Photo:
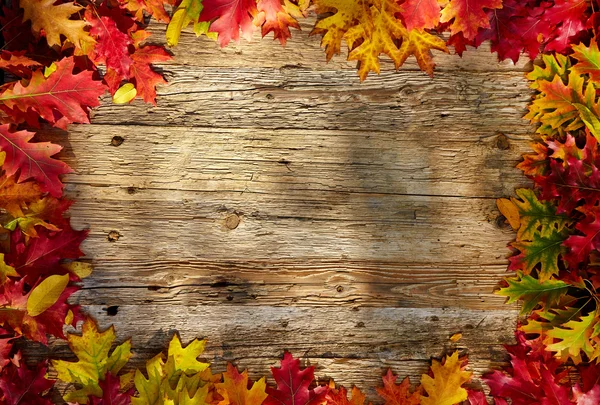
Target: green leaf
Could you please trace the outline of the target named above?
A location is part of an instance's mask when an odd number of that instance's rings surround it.
[[[576,107],[580,114],[581,119],[592,134],[600,142],[600,121],[596,115],[585,106],[581,104],[575,103],[573,105]]]
[[[597,339],[600,334],[600,320],[596,311],[580,318],[580,320],[572,320],[566,323],[559,328],[553,328],[547,332],[549,337],[560,341],[547,346],[547,350],[560,353],[564,353],[577,364],[581,361],[581,351],[588,356],[588,360],[591,361],[600,357],[600,345]]]
[[[173,14],[170,22],[167,27],[166,34],[167,42],[169,46],[174,46],[178,44],[182,30],[186,28],[190,23],[194,23],[194,33],[198,36],[204,34],[211,38],[216,40],[217,33],[209,33],[208,30],[210,26],[210,22],[198,22],[200,14],[203,8],[202,0],[183,0]]]
[[[600,51],[595,40],[591,40],[589,49],[582,43],[572,46],[573,51],[572,57],[579,61],[572,67],[573,71],[581,75],[585,74],[589,75],[590,79],[595,82],[600,82]]]
[[[514,242],[510,245],[522,252],[518,255],[510,258],[511,264],[509,269],[516,270],[520,270],[529,275],[537,265],[540,265],[538,279],[542,282],[548,280],[554,275],[559,273],[558,261],[560,255],[564,253],[565,249],[562,244],[568,236],[568,232],[554,232],[547,236],[542,236],[536,233],[531,241],[520,241]]]
[[[28,298],[26,308],[29,315],[33,317],[40,315],[57,302],[62,293],[65,289],[69,282],[69,274],[63,275],[52,275],[46,278],[32,290]]]
[[[99,332],[97,326],[94,321],[88,319],[84,324],[82,336],[69,334],[67,340],[72,351],[80,360],[76,362],[70,362],[59,360],[53,360],[52,364],[57,372],[57,377],[64,382],[76,384],[80,389],[67,393],[64,397],[65,401],[83,404],[87,403],[89,394],[102,398],[103,392],[99,385],[99,381],[104,379],[108,371],[115,376],[131,357],[131,344],[129,340],[116,347],[109,357],[110,349],[115,339],[115,332],[112,326],[104,332]]]
[[[568,291],[569,284],[559,280],[552,279],[542,282],[533,277],[523,274],[519,272],[516,277],[505,278],[509,286],[499,290],[495,294],[508,297],[507,304],[510,304],[518,300],[523,300],[523,306],[521,310],[521,314],[526,314],[532,311],[541,302],[546,309],[559,302],[560,298]]]

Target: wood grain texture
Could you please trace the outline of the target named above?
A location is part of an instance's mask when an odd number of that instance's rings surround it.
[[[138,366],[164,347],[173,330],[179,330],[184,340],[207,336],[210,342],[206,356],[221,371],[228,360],[249,368],[253,377],[265,375],[287,349],[317,365],[317,374],[348,385],[374,386],[386,366],[417,379],[427,368],[429,358],[456,347],[469,354],[471,366],[478,374],[506,360],[501,345],[510,342],[517,317],[516,306],[507,306],[492,292],[506,271],[507,244],[515,235],[500,221],[494,200],[529,184],[514,166],[528,146],[533,129],[522,117],[532,94],[524,77],[525,64],[497,63],[487,44],[460,57],[436,53],[437,69],[433,80],[418,70],[412,60],[398,72],[384,60],[381,73],[360,84],[353,64],[338,57],[327,65],[317,37],[309,37],[310,18],[285,49],[267,39],[221,49],[209,40],[185,33],[172,61],[159,66],[170,83],[160,88],[157,106],[137,102],[124,106],[111,105],[108,99],[93,113],[92,125],[72,127],[69,135],[46,129],[40,136],[64,144],[63,159],[77,171],[66,178],[68,195],[78,201],[70,211],[75,227],[92,229],[83,248],[96,270],[74,297],[104,326],[115,323],[120,339],[133,335],[137,352],[131,366]],[[56,342],[48,350],[53,357],[67,356],[63,342]],[[158,41],[164,37],[163,25],[150,25]],[[455,345],[447,339],[461,330],[465,337]],[[36,356],[44,352],[29,348]]]

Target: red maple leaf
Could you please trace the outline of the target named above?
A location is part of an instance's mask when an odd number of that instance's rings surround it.
[[[55,64],[56,70],[46,78],[41,69],[34,71],[30,80],[22,80],[5,90],[0,96],[0,103],[8,108],[3,109],[10,115],[14,108],[26,113],[31,110],[50,123],[65,130],[68,123],[89,123],[89,108],[99,105],[99,98],[106,90],[102,82],[91,79],[95,72],[89,71],[83,71],[73,75],[75,64],[73,57],[63,59]]]
[[[290,353],[285,352],[280,368],[271,367],[272,374],[277,384],[277,389],[267,386],[266,391],[268,396],[263,405],[322,405],[326,403],[327,386],[319,386],[309,390],[309,386],[314,382],[314,366],[308,367],[302,370],[300,368],[300,359],[294,359]]]
[[[171,56],[166,51],[163,47],[152,45],[147,45],[137,49],[132,55],[133,63],[131,67],[131,75],[137,91],[137,95],[143,98],[144,102],[156,104],[156,85],[166,83],[162,75],[152,69],[151,64],[157,62],[170,60]]]
[[[32,132],[24,131],[10,132],[9,125],[5,125],[0,125],[0,149],[6,153],[6,158],[3,167],[7,176],[15,175],[16,179],[18,171],[18,182],[22,182],[30,178],[34,178],[40,185],[43,191],[47,191],[52,195],[56,197],[61,197],[63,185],[58,176],[69,173],[72,171],[65,163],[51,157],[62,149],[61,146],[47,142],[39,142],[33,143],[29,142],[35,134]]]
[[[437,26],[439,22],[441,9],[438,0],[407,0],[401,4],[403,10],[401,14],[404,20],[407,30],[420,29],[431,29]]]
[[[232,41],[238,41],[240,28],[244,37],[249,40],[251,38],[254,27],[253,19],[257,12],[256,0],[204,0],[203,5],[204,7],[199,20],[203,22],[212,22],[210,26],[210,32],[217,32],[219,44],[223,47]]]
[[[571,49],[572,39],[582,31],[586,29],[586,22],[587,20],[586,13],[588,6],[588,2],[584,0],[556,0],[552,6],[547,8],[544,13],[543,20],[555,28],[549,38],[545,45],[545,51],[549,52],[553,51],[558,52],[564,52]]]
[[[25,51],[16,52],[2,51],[0,53],[0,68],[9,72],[19,77],[26,78],[31,77],[32,71],[28,68],[33,67],[41,67],[40,63],[25,56]]]
[[[582,235],[572,235],[562,243],[570,249],[565,256],[565,259],[569,264],[572,270],[577,269],[579,263],[585,262],[591,251],[600,249],[600,207],[582,207],[578,209],[585,214],[585,218],[577,223],[575,227]]]
[[[266,36],[270,32],[274,32],[274,39],[278,39],[282,45],[286,44],[287,39],[291,37],[290,27],[300,29],[298,21],[284,9],[281,3],[281,0],[259,0],[257,3],[257,14],[254,20],[254,24],[262,27],[262,37]]]
[[[51,405],[52,403],[47,393],[53,386],[55,381],[46,378],[47,369],[47,365],[46,361],[38,363],[35,369],[30,370],[25,364],[14,361],[9,367],[5,368],[0,376],[0,390],[2,393],[1,402],[6,405]]]

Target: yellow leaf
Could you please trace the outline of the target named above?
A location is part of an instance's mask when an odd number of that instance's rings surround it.
[[[95,42],[89,34],[84,29],[86,22],[82,20],[75,20],[71,19],[72,15],[80,11],[83,7],[76,5],[72,2],[54,5],[55,0],[21,0],[19,4],[24,9],[23,22],[31,20],[32,26],[32,30],[39,35],[43,30],[47,41],[50,46],[62,46],[60,36],[63,35],[74,45],[81,50],[85,43],[91,44]]]
[[[515,204],[510,200],[505,198],[501,198],[496,200],[496,204],[498,208],[501,213],[508,221],[511,226],[514,230],[518,230],[520,226],[520,217],[519,210]]]
[[[202,4],[202,0],[183,0],[173,14],[167,27],[166,34],[167,44],[170,46],[174,46],[178,44],[182,30],[187,27],[190,23],[197,24],[201,12],[203,8]]]
[[[0,284],[4,284],[4,283],[9,276],[14,277],[18,277],[19,275],[13,267],[6,264],[4,258],[4,253],[0,253]]]
[[[65,318],[65,325],[69,325],[73,322],[74,318],[74,316],[73,312],[69,309]]]
[[[78,389],[67,393],[63,398],[68,402],[77,402],[83,404],[87,403],[89,394],[102,398],[103,393],[98,381],[105,379],[107,371],[116,376],[132,355],[131,350],[131,344],[129,340],[116,347],[109,357],[110,349],[115,339],[115,332],[112,326],[104,332],[99,332],[97,326],[94,321],[88,319],[83,325],[82,335],[69,334],[67,338],[71,350],[78,358],[78,362],[71,362],[53,359],[52,364],[57,373],[57,377],[64,382],[75,384]]]
[[[462,337],[462,333],[455,333],[450,337],[450,341],[454,342],[455,343],[459,341]]]
[[[468,372],[462,370],[461,360],[459,359],[458,352],[454,352],[451,356],[446,356],[445,361],[443,365],[435,359],[432,362],[431,370],[433,377],[423,373],[421,380],[421,384],[428,396],[421,396],[421,405],[454,405],[466,400],[468,395],[466,390],[461,386],[470,380],[472,373]]]
[[[137,94],[137,91],[135,87],[132,83],[126,83],[117,90],[113,96],[113,103],[118,104],[124,104],[129,102],[135,98]]]
[[[27,313],[33,317],[41,314],[57,302],[57,301],[69,282],[69,274],[63,275],[51,275],[45,279],[32,290],[27,301]]]
[[[215,384],[218,393],[232,405],[260,405],[267,398],[266,389],[266,383],[264,377],[253,383],[252,387],[248,390],[248,374],[246,370],[241,373],[232,365],[228,363],[227,370],[223,375],[223,383]]]
[[[51,65],[44,68],[44,77],[47,78],[58,69],[56,63],[53,62]]]
[[[61,266],[77,276],[81,279],[88,277],[92,273],[93,267],[91,264],[83,262],[75,261],[70,262],[62,264]]]

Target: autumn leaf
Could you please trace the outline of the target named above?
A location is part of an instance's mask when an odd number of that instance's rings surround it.
[[[410,381],[407,376],[400,384],[396,384],[397,377],[392,372],[389,368],[387,372],[382,378],[383,382],[383,388],[376,388],[378,395],[385,401],[384,405],[419,405],[421,400],[419,390],[415,390],[411,393]]]
[[[525,301],[521,310],[521,314],[529,314],[538,304],[542,303],[544,308],[549,308],[557,304],[562,296],[568,292],[569,284],[559,280],[551,279],[542,282],[528,275],[518,273],[516,277],[510,277],[505,279],[509,286],[500,289],[497,294],[508,298],[506,303],[510,304],[519,300]]]
[[[29,142],[35,134],[24,130],[15,132],[10,131],[8,124],[0,125],[0,149],[7,154],[3,168],[8,176],[14,176],[20,182],[33,178],[38,182],[42,191],[48,191],[52,196],[61,197],[63,185],[59,177],[64,174],[70,173],[71,169],[63,162],[51,157],[63,149],[59,146],[48,142]],[[15,197],[6,201],[13,212],[17,213],[17,208],[36,195],[36,186],[30,186],[18,187],[14,185],[14,180],[7,180],[0,191],[10,193]]]
[[[253,383],[250,389],[248,389],[249,385],[248,373],[244,370],[241,374],[232,364],[227,364],[227,370],[223,375],[223,382],[214,385],[217,391],[224,399],[228,403],[232,405],[261,405],[269,395],[265,392],[266,386],[266,382],[264,377],[258,381]]]
[[[577,365],[581,360],[581,352],[585,353],[589,361],[600,360],[600,338],[600,318],[597,312],[595,311],[583,316],[578,320],[571,320],[565,323],[560,327],[553,328],[547,332],[548,336],[558,341],[547,346],[548,351],[557,352],[557,355],[562,357],[562,361],[567,361],[567,356]]]
[[[475,38],[480,28],[490,28],[490,20],[485,10],[488,9],[498,9],[502,8],[502,0],[450,0],[448,4],[444,8],[441,13],[440,22],[445,23],[451,22],[450,27],[450,31],[453,36],[460,33],[469,41]]]
[[[297,19],[305,16],[306,10],[309,4],[309,0],[299,0],[298,5],[289,0],[283,0],[284,4],[281,3],[282,0],[258,0],[257,5],[257,13],[254,19],[253,23],[261,28],[263,38],[272,31],[274,35],[274,39],[278,39],[283,46],[291,36],[290,27],[301,29]]]
[[[62,34],[74,45],[80,49],[93,45],[94,41],[84,29],[86,22],[82,20],[74,20],[69,17],[80,11],[82,7],[71,2],[64,3],[56,5],[54,0],[20,0],[19,4],[24,10],[23,21],[31,20],[33,31],[39,34],[43,31],[49,46],[63,46],[60,37]]]
[[[4,257],[5,255],[4,253],[0,253],[0,284],[4,284],[8,278],[9,277],[18,277],[19,275],[13,267],[6,264]]]
[[[138,96],[143,98],[144,102],[156,104],[156,86],[166,82],[161,74],[152,69],[151,64],[162,61],[170,60],[171,56],[167,53],[163,47],[152,45],[146,45],[136,49],[136,51],[131,55],[133,62],[130,71],[130,76],[136,88]]]
[[[52,365],[57,373],[57,378],[65,382],[75,384],[79,389],[67,393],[64,397],[65,401],[83,404],[88,403],[88,396],[92,395],[101,398],[105,395],[100,382],[105,379],[107,374],[117,375],[131,357],[131,342],[128,340],[115,348],[109,356],[110,349],[115,340],[115,332],[112,326],[104,332],[99,331],[94,321],[88,319],[83,323],[82,335],[68,334],[67,340],[71,350],[78,358],[78,362],[72,362],[60,360],[53,360]]]
[[[90,405],[129,405],[131,402],[131,397],[134,393],[134,388],[124,391],[121,388],[121,383],[120,378],[113,376],[112,372],[107,372],[103,380],[99,384],[103,394],[101,398],[93,396],[89,396]]]
[[[285,352],[284,357],[279,368],[273,367],[271,369],[273,377],[278,385],[276,389],[269,387],[266,390],[269,396],[265,401],[263,405],[292,405],[296,404],[313,405],[323,405],[327,402],[326,399],[327,387],[322,386],[318,386],[313,389],[308,389],[314,380],[314,368],[313,366],[300,370],[300,359],[294,359],[290,352]]]
[[[250,41],[254,28],[253,19],[257,13],[256,0],[203,0],[203,9],[200,15],[200,22],[211,22],[209,32],[213,32],[218,34],[218,42],[223,47],[233,41],[238,41],[240,29],[244,38]]]
[[[0,51],[0,68],[13,74],[19,77],[30,77],[32,72],[29,68],[36,68],[41,66],[40,63],[25,56],[25,51],[18,52]]]
[[[446,356],[443,364],[434,359],[432,360],[431,371],[431,375],[423,374],[421,380],[421,384],[424,390],[427,395],[421,395],[421,405],[453,405],[461,402],[467,399],[467,390],[461,386],[471,379],[472,373],[463,370],[462,362],[459,358],[457,350],[451,356]]]
[[[42,194],[42,191],[37,182],[30,181],[17,183],[14,176],[2,176],[0,179],[0,208],[4,209],[12,216],[16,218],[24,216],[23,210],[27,210],[27,205],[40,199]],[[0,134],[2,134],[2,128],[0,125]]]
[[[317,21],[310,35],[318,34],[322,35],[321,46],[325,48],[327,61],[328,61],[335,55],[340,54],[342,40],[348,30],[352,27],[357,25],[369,12],[370,7],[368,0],[312,0],[318,14],[334,13]]]
[[[131,399],[133,405],[145,405],[151,403],[164,403],[161,401],[174,401],[174,403],[203,403],[209,394],[209,385],[203,380],[204,372],[208,370],[209,364],[198,361],[197,357],[204,351],[205,340],[193,340],[188,346],[183,347],[176,333],[169,344],[166,363],[162,353],[146,362],[147,379],[139,369],[135,371],[134,383],[139,395]]]
[[[571,269],[577,269],[579,264],[585,262],[593,249],[597,251],[600,247],[600,209],[597,207],[586,208],[588,207],[582,207],[577,210],[585,214],[585,218],[577,222],[575,229],[581,233],[572,235],[563,243],[569,249],[565,255],[565,259],[569,264]]]
[[[571,60],[566,56],[559,54],[549,54],[540,56],[543,62],[543,67],[538,65],[533,65],[533,70],[526,75],[527,79],[530,80],[530,88],[535,89],[539,89],[541,83],[548,82],[552,82],[556,76],[560,77],[564,84],[567,82],[569,73],[571,70]]]
[[[57,232],[61,230],[59,227],[64,221],[63,214],[72,202],[63,199],[59,200],[51,196],[47,196],[31,203],[27,208],[26,212],[6,224],[4,228],[14,230],[17,226],[26,235],[32,237],[39,237],[35,227],[40,225],[50,231]]]
[[[55,63],[56,70],[46,78],[41,70],[35,71],[29,81],[19,81],[11,88],[6,89],[0,96],[0,103],[11,109],[15,108],[27,114],[30,108],[42,118],[57,127],[64,129],[68,123],[89,123],[89,109],[99,105],[98,98],[105,92],[105,87],[101,82],[92,79],[93,72],[85,70],[73,75],[75,64],[73,57],[69,57]],[[10,110],[6,110],[10,115]]]
[[[562,244],[568,236],[568,233],[555,231],[546,236],[537,235],[530,241],[518,241],[511,243],[512,247],[520,251],[519,254],[510,258],[509,270],[519,270],[528,275],[539,265],[539,270],[537,278],[542,282],[550,279],[553,275],[557,275],[559,272],[558,262],[561,255],[563,255],[566,249]]]
[[[120,3],[124,5],[125,8],[133,13],[137,21],[144,22],[144,11],[160,22],[167,23],[170,21],[169,16],[165,9],[166,4],[174,5],[175,2],[171,0],[119,0]]]
[[[364,405],[366,398],[365,394],[361,392],[359,388],[353,387],[352,390],[352,395],[351,399],[348,399],[346,387],[341,386],[337,389],[332,379],[330,381],[326,395],[327,405]]]
[[[198,37],[202,34],[207,34],[211,23],[205,22],[199,22],[199,18],[203,8],[202,0],[183,0],[179,5],[173,14],[167,27],[166,34],[167,44],[170,46],[174,46],[178,44],[181,33],[189,24],[193,24],[194,31]],[[215,39],[216,39],[216,35],[209,35]]]
[[[0,376],[0,391],[2,395],[3,404],[8,405],[51,405],[50,395],[48,395],[48,391],[54,386],[55,381],[47,378],[47,370],[46,361],[39,362],[34,369],[29,369],[25,364],[13,359],[13,362],[4,370]]]
[[[596,41],[592,40],[589,47],[586,47],[583,43],[572,46],[573,52],[572,57],[578,60],[576,62],[571,69],[574,72],[580,75],[588,75],[592,81],[600,83],[600,51]]]
[[[536,176],[544,176],[549,168],[549,162],[547,146],[540,142],[537,142],[531,145],[531,147],[535,153],[527,153],[522,156],[523,160],[516,167],[524,172],[525,175],[533,177]]]
[[[439,0],[408,0],[401,4],[402,10],[401,14],[406,27],[410,31],[414,29],[433,29],[439,24],[441,7]]]

